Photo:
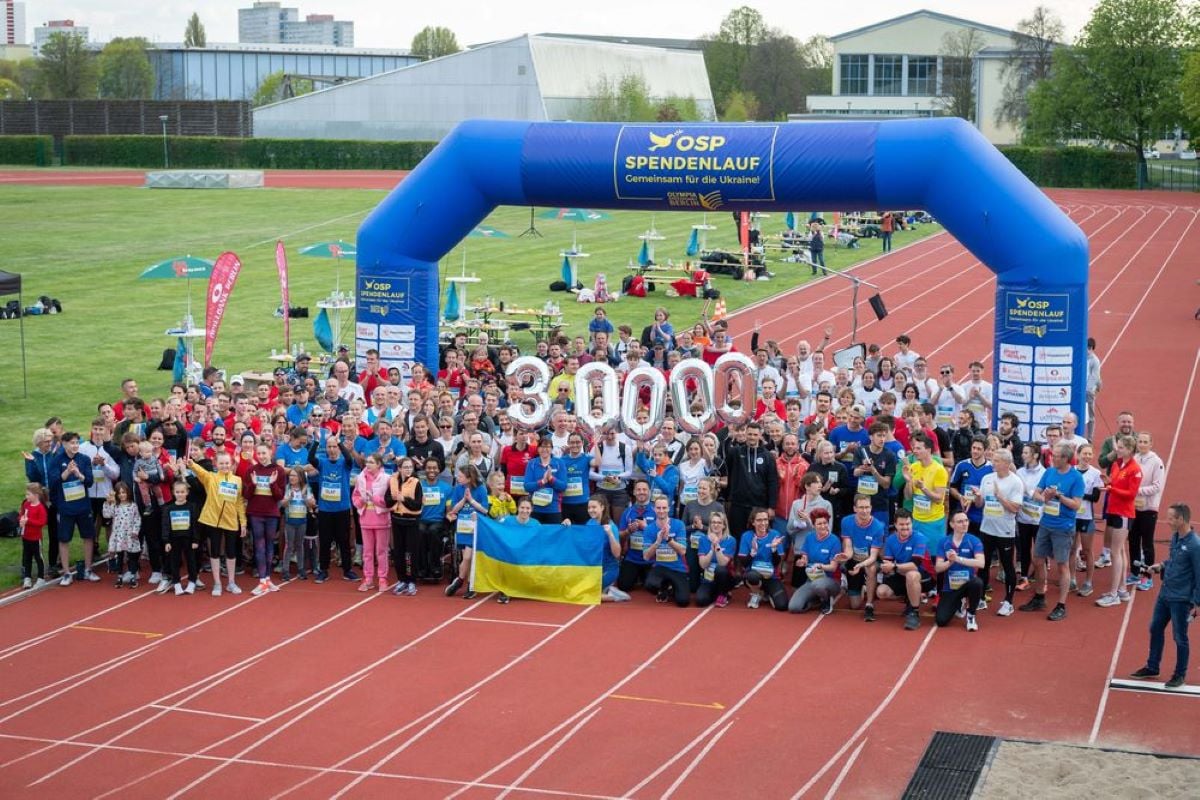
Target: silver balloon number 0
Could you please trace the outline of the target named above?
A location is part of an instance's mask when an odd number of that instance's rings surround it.
[[[631,370],[627,375],[621,407],[621,422],[626,435],[637,441],[644,442],[657,436],[665,418],[666,380],[661,371],[653,367],[643,365]],[[643,422],[638,420],[641,390],[645,386],[648,390],[649,398],[647,419]]]
[[[574,382],[574,394],[578,423],[588,434],[595,438],[616,427],[620,420],[619,385],[616,373],[608,364],[600,362],[591,362],[580,367],[576,374]],[[596,396],[593,391],[594,385],[599,382],[601,405],[597,412],[591,408]]]

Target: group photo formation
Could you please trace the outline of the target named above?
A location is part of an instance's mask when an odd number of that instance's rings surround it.
[[[1199,455],[1192,432],[1200,396],[1200,274],[1191,244],[1200,225],[1200,5],[1192,0],[862,4],[812,16],[776,0],[745,6],[507,8],[502,16],[475,0],[405,10],[344,0],[301,9],[276,0],[169,8],[0,0],[0,201],[6,241],[0,292],[0,797],[650,799],[711,797],[990,800],[1120,797],[1190,800],[1200,784],[1200,693],[1189,645],[1200,612]]]

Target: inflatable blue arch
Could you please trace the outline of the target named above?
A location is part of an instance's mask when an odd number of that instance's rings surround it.
[[[362,223],[357,239],[357,353],[378,347],[385,361],[436,363],[438,328],[438,261],[498,205],[692,211],[924,208],[997,275],[994,367],[994,417],[1008,410],[1018,415],[1026,439],[1071,408],[1084,420],[1087,322],[1088,244],[1081,230],[964,120],[950,119],[772,124],[684,124],[538,123],[482,120],[462,122]]]

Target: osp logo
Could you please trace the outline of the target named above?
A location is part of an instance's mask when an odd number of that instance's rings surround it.
[[[1050,307],[1050,301],[1034,301],[1027,297],[1016,297],[1016,303],[1018,308],[1027,308],[1033,310],[1043,310]]]
[[[725,145],[727,140],[724,136],[708,135],[692,136],[684,134],[682,129],[678,129],[673,132],[665,135],[657,134],[652,131],[647,132],[651,146],[648,152],[654,152],[661,149],[674,147],[678,152],[712,152]]]

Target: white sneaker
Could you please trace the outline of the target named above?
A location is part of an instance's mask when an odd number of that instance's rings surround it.
[[[761,600],[761,595],[757,594],[751,594],[748,599],[747,606],[748,608],[755,609],[759,608]]]
[[[1014,609],[1011,603],[1006,600],[1001,603],[996,615],[1005,617],[1010,616],[1014,613]]]
[[[174,594],[177,596],[181,596],[185,593],[185,589],[181,583],[176,583],[174,587]]]
[[[266,580],[261,580],[250,593],[254,596],[260,596],[268,591],[267,584]],[[232,585],[231,588],[232,591]]]
[[[159,572],[152,572],[152,573],[149,579],[149,584],[155,585],[161,582],[162,578],[162,574]]]
[[[38,578],[34,583],[33,588],[37,589],[41,588],[49,583],[43,578]]]
[[[1120,602],[1129,602],[1132,598],[1132,594],[1128,591],[1123,589],[1118,591],[1117,597]]]
[[[32,588],[33,584],[32,578],[26,577],[22,583],[22,588],[27,589]]]
[[[1105,593],[1095,601],[1096,605],[1102,607],[1110,607],[1119,605],[1120,601],[1116,595],[1111,593]]]
[[[955,613],[956,617],[961,619],[967,617],[966,604],[966,600],[964,599]]]
[[[69,586],[73,581],[74,573],[69,571],[68,572],[64,572],[62,576],[59,581],[59,586]]]
[[[610,599],[615,602],[627,602],[631,600],[631,598],[629,594],[619,589],[614,585],[610,585],[607,591],[607,594]]]
[[[970,632],[975,632],[979,630],[975,614],[966,614],[966,630]]]
[[[204,583],[200,580],[196,579],[191,581],[190,586],[194,586],[198,590],[204,590],[206,587]]]
[[[266,587],[268,591],[273,592],[278,592],[281,587],[275,584],[268,578],[265,582]]]
[[[197,588],[197,582],[193,581],[190,581],[185,591],[185,593],[190,595],[194,594]]]
[[[226,589],[229,593],[234,595],[238,595],[242,594],[242,590],[235,583],[231,582],[227,585]]]
[[[216,582],[212,590],[211,595],[214,597],[220,597],[222,594],[222,588],[219,582]]]
[[[978,603],[977,608],[977,612],[987,610],[988,606],[986,599],[981,598]]]
[[[155,590],[154,590],[156,594],[164,594],[171,589],[171,582],[167,580],[161,580]]]
[[[1111,566],[1112,562],[1109,554],[1105,553],[1098,557],[1094,563],[1094,567],[1098,569],[1107,568]]]

